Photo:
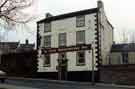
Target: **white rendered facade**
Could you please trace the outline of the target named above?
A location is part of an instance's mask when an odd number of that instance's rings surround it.
[[[58,48],[58,37],[59,33],[66,33],[67,35],[67,46],[77,45],[76,44],[76,32],[79,31],[84,30],[85,32],[85,39],[86,37],[85,42],[87,44],[91,44],[94,40],[95,42],[95,36],[94,34],[96,33],[95,28],[96,28],[95,25],[96,24],[95,19],[96,19],[95,16],[97,14],[91,14],[89,15],[85,15],[85,20],[86,26],[84,27],[76,27],[76,17],[69,18],[62,20],[55,21],[51,22],[51,32],[46,33],[42,32],[41,33],[41,47],[45,46],[44,45],[44,36],[47,35],[51,35],[51,47],[56,48]],[[90,51],[92,50],[87,50],[85,55],[86,57],[86,65],[82,66],[76,66],[76,51],[68,52],[66,53],[67,57],[68,60],[69,58],[68,65],[68,71],[78,71],[91,70],[91,62],[92,56],[90,55],[92,55]],[[40,60],[39,63],[39,70],[37,71],[41,72],[52,71],[50,72],[54,71],[58,71],[56,69],[57,64],[58,66],[58,60],[57,62],[58,57],[58,53],[55,53],[51,54],[51,66],[49,67],[43,67],[42,57],[38,59]],[[41,29],[41,31],[45,31],[43,30]],[[96,57],[95,60],[97,60]]]
[[[58,67],[58,57],[59,53],[53,53],[49,54],[50,56],[50,66],[44,66],[44,57],[42,53],[42,48],[44,48],[45,44],[44,37],[46,36],[50,36],[51,42],[50,48],[59,48],[59,34],[64,33],[66,34],[66,47],[75,46],[77,45],[76,40],[76,33],[79,31],[84,31],[85,33],[85,43],[83,44],[91,44],[91,46],[92,48],[87,50],[84,50],[85,54],[85,63],[86,64],[77,66],[77,56],[76,56],[78,51],[71,51],[65,52],[66,54],[66,58],[68,59],[67,64],[67,71],[69,72],[82,71],[92,71],[92,57],[94,60],[94,70],[98,72],[98,68],[96,67],[98,64],[99,60],[103,60],[100,62],[105,63],[107,55],[109,54],[110,50],[113,40],[113,27],[109,23],[104,13],[103,8],[103,3],[100,1],[98,4],[98,8],[71,13],[65,15],[55,16],[50,17],[46,20],[47,19],[38,22],[37,24],[38,26],[38,37],[40,37],[40,44],[36,47],[38,47],[39,54],[38,61],[38,72],[58,72],[57,65]],[[82,14],[85,18],[85,25],[80,27],[78,27],[76,26],[77,20],[77,16],[82,16]],[[47,23],[46,22],[51,24],[51,31],[47,32],[44,32],[45,26],[41,24]],[[92,50],[91,50],[93,47],[94,51],[94,56],[92,56]],[[104,29],[101,28],[103,27]]]

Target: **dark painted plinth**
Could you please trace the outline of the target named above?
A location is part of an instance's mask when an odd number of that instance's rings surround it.
[[[90,71],[71,71],[73,72],[68,72],[68,80],[71,81],[91,81],[92,77],[92,72]],[[99,79],[99,74],[96,70],[95,72],[95,81],[98,81]]]
[[[90,71],[71,71],[69,72],[68,72],[67,76],[67,80],[70,81],[86,81],[84,82],[88,81],[91,81],[92,72]],[[58,72],[38,72],[36,76],[36,78],[42,78],[49,79],[58,80]],[[97,71],[95,71],[95,81],[98,82],[99,80],[99,72]]]
[[[36,78],[41,78],[50,79],[57,80],[58,78],[58,72],[39,72],[36,74]]]
[[[101,75],[100,80],[100,81],[106,83],[120,84],[129,85],[135,85],[135,64],[120,64],[118,65],[107,65],[101,66],[100,71],[100,77]]]

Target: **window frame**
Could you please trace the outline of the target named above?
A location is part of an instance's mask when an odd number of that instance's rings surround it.
[[[44,46],[46,48],[51,48],[51,42],[51,35],[45,35],[44,38]],[[50,41],[47,42],[45,39],[45,37],[50,37]],[[48,43],[50,44],[48,47],[48,45],[46,46],[45,44]]]
[[[85,51],[77,51],[76,54],[76,66],[82,66],[86,65],[86,60]],[[79,57],[80,53],[83,53],[84,57],[83,61],[85,61],[83,63],[79,63]]]
[[[44,31],[45,33],[50,32],[51,32],[51,22],[47,22],[49,23],[44,23]],[[49,30],[45,30],[46,27],[49,27]],[[45,26],[48,25],[50,26]]]
[[[44,58],[43,65],[45,67],[51,67],[51,55],[49,54],[44,54]],[[49,60],[49,61],[48,65],[45,61],[46,61],[46,56],[48,61]],[[48,58],[49,56],[49,59]]]
[[[37,24],[39,32],[44,32],[45,27],[45,23],[42,22],[42,23]]]
[[[58,43],[59,47],[65,47],[67,44],[67,34],[65,33],[59,33]],[[64,34],[65,36],[65,38],[62,38],[66,40],[61,40],[61,37],[60,36]],[[64,45],[60,45],[62,41],[66,43]]]
[[[76,16],[76,27],[84,27],[85,25],[85,15],[78,15],[80,16]],[[83,24],[80,25],[80,23],[81,23],[79,19],[82,19],[83,18],[82,22],[83,20]]]
[[[86,39],[85,34],[85,30],[80,30],[82,31],[77,31],[76,34],[76,45],[83,44],[85,44],[86,41],[85,40]],[[78,34],[80,33],[83,32],[84,33],[84,41],[82,42],[77,40],[81,37],[78,38]],[[80,35],[79,34],[79,36],[80,36]]]

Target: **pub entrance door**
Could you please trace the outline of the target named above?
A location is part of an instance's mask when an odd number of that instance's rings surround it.
[[[66,53],[59,53],[58,60],[58,79],[61,80],[67,80],[67,63],[68,65],[67,61],[68,62],[66,57]]]

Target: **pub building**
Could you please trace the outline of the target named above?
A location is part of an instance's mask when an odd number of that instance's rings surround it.
[[[93,67],[94,65],[94,69],[95,81],[98,81],[99,77],[99,66],[102,64],[106,63],[106,58],[110,51],[113,40],[113,28],[112,26],[105,15],[103,2],[102,1],[98,1],[97,3],[97,7],[95,8],[78,11],[60,15],[54,16],[49,13],[46,14],[46,18],[41,20],[37,22],[37,39],[38,59],[38,67],[37,76],[41,78],[52,79],[66,80],[73,81],[91,81],[91,77]],[[93,58],[93,63],[92,61]]]

